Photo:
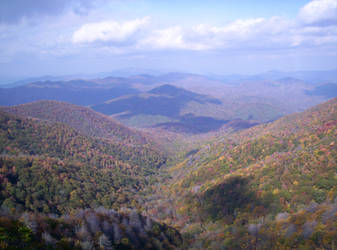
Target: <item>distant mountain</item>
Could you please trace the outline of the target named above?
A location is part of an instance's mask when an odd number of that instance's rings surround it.
[[[45,75],[47,76],[34,77],[26,78],[19,80],[10,82],[10,83],[0,85],[1,88],[11,88],[21,86],[34,82],[53,81],[62,81],[72,79],[71,76],[53,76]]]
[[[117,83],[130,86],[139,90],[145,92],[156,87],[167,84],[173,84],[187,78],[194,77],[201,77],[198,75],[186,73],[170,72],[172,73],[161,74],[157,75],[149,74],[137,74],[126,77],[117,77],[114,75],[99,79],[94,79],[95,82],[108,84]]]
[[[80,105],[86,105],[95,104],[119,96],[138,93],[139,91],[126,85],[118,84],[109,85],[99,84],[93,81],[79,80],[72,80],[70,81],[50,81],[36,82],[25,85],[12,88],[0,89],[0,105],[15,105],[40,100],[51,100],[64,101]]]
[[[161,71],[146,69],[129,68],[120,69],[108,72],[88,73],[83,73],[67,75],[48,75],[32,77],[6,77],[2,76],[0,79],[0,88],[10,88],[28,84],[28,83],[46,81],[67,81],[75,79],[101,79],[110,77],[119,78],[127,78],[139,75],[151,75],[155,76],[165,74]]]
[[[210,75],[210,79],[211,78],[224,81],[253,81],[260,80],[258,81],[267,80],[272,81],[284,78],[288,78],[288,77],[297,79],[311,83],[333,82],[337,82],[337,68],[332,70],[315,70],[293,71],[286,71],[272,70],[264,73],[258,74],[250,74],[222,75],[224,76],[218,75]]]
[[[283,74],[306,81],[314,83],[331,82],[336,82],[337,80],[337,69],[332,69],[334,70],[327,70],[317,71],[319,70],[313,71],[301,71],[289,72],[283,73]]]
[[[0,89],[0,105],[14,105],[41,100],[50,100],[63,101],[84,106],[90,106],[94,109],[107,115],[112,115],[128,126],[142,127],[157,126],[161,123],[164,128],[171,128],[176,131],[187,131],[192,128],[189,124],[194,123],[193,133],[203,133],[217,129],[229,121],[237,119],[252,122],[268,122],[290,113],[299,112],[322,102],[333,96],[333,91],[329,89],[324,91],[330,95],[313,93],[320,93],[319,86],[324,86],[323,82],[319,83],[309,83],[294,76],[273,72],[267,73],[275,75],[270,79],[263,77],[258,77],[237,79],[233,81],[217,80],[195,74],[174,72],[160,75],[141,74],[127,77],[108,76],[108,77],[88,80],[46,81],[35,82],[13,88]],[[212,118],[209,128],[203,126],[205,119]]]
[[[251,245],[258,249],[268,249],[288,247],[299,248],[306,246],[318,248],[336,243],[337,230],[333,225],[336,224],[337,194],[336,176],[337,168],[337,97],[304,112],[286,116],[274,122],[257,126],[236,133],[231,136],[217,137],[214,142],[188,152],[184,158],[169,170],[174,178],[167,184],[171,190],[155,204],[148,205],[149,211],[163,211],[164,207],[168,210],[158,215],[180,228],[186,236],[188,246],[197,248],[226,249],[241,249]],[[194,234],[194,238],[188,238],[190,234]]]
[[[217,100],[218,99],[208,97],[204,95],[198,94],[191,91],[185,90],[186,89],[176,87],[172,85],[166,84],[148,91],[148,93],[161,95],[165,95],[173,97],[182,97],[188,99],[188,101],[193,100],[198,101],[211,102],[209,103],[221,104],[221,101]]]
[[[312,96],[323,96],[327,98],[332,98],[337,96],[337,84],[333,84],[329,83],[331,84],[326,84],[315,87],[315,89],[306,91],[306,94]]]
[[[221,104],[219,100],[195,93],[170,85],[165,85],[155,88],[145,93],[127,96],[110,100],[102,104],[91,106],[94,110],[110,115],[124,112],[128,112],[128,116],[139,114],[162,115],[172,117],[177,117],[180,115],[180,111],[186,103],[193,101],[200,103],[212,103]]]
[[[217,118],[223,119],[226,112],[226,119],[240,118],[241,119],[253,119],[264,122],[274,120],[281,116],[295,112],[300,112],[304,110],[327,100],[327,97],[315,95],[308,95],[307,92],[312,90],[318,86],[324,84],[324,80],[313,83],[284,73],[285,74],[276,74],[275,77],[253,76],[233,77],[221,79],[190,74],[180,74],[181,77],[168,82],[171,85],[183,88],[201,94],[215,97],[223,103],[222,114],[217,116]],[[209,109],[213,114],[217,107],[213,107]],[[199,114],[204,116],[206,114]]]
[[[198,114],[210,108],[215,107],[215,110],[220,108],[222,104],[221,100],[204,95],[199,94],[180,88],[170,85],[162,85],[145,93],[116,98],[102,104],[91,106],[94,110],[101,112],[107,115],[118,115],[117,118],[124,120],[140,119],[140,117],[145,116],[150,120],[157,120],[152,123],[151,126],[161,127],[191,133],[202,133],[217,129],[229,121],[212,116],[208,111],[209,116]]]
[[[150,69],[132,68],[121,68],[123,69],[119,69],[108,72],[104,72],[95,74],[94,73],[95,77],[108,77],[106,76],[121,77],[128,78],[133,76],[142,75],[159,75],[164,73],[163,71]]]

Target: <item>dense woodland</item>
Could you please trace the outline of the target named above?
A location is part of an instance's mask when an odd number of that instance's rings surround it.
[[[192,147],[181,147],[188,150],[175,155],[169,154],[163,145],[158,150],[158,144],[146,134],[129,129],[105,116],[86,108],[64,103],[45,101],[5,108],[0,111],[0,249],[175,249],[336,249],[337,242],[337,97],[306,111],[284,117],[274,122],[231,133],[219,133]]]
[[[286,247],[297,248],[308,246],[332,250],[336,244],[336,237],[337,216],[336,212],[337,182],[337,129],[337,98],[307,111],[282,118],[274,123],[258,126],[220,139],[191,152],[169,170],[174,179],[161,186],[159,193],[154,195],[148,205],[148,212],[169,224],[181,229],[185,236],[185,243],[188,247],[219,249],[226,247],[230,249],[253,248],[265,249]],[[298,234],[310,224],[309,234],[304,237]],[[286,225],[292,228],[293,233],[286,233]],[[281,222],[276,218],[281,218],[284,226],[280,232]],[[160,199],[162,193],[167,194],[165,198]]]
[[[147,217],[143,216],[135,211],[128,211],[118,212],[100,207],[96,209],[75,210],[72,214],[67,214],[60,217],[40,214],[24,213],[20,216],[16,216],[5,214],[1,214],[0,219],[0,249],[6,249],[94,249],[174,249],[181,244],[182,239],[178,231],[173,228],[163,224],[158,223]]]
[[[156,180],[157,169],[165,162],[165,157],[148,146],[134,148],[106,140],[88,137],[69,127],[60,123],[51,124],[47,122],[28,118],[23,118],[0,112],[0,129],[1,194],[0,199],[3,206],[24,211],[31,211],[60,214],[73,208],[83,208],[101,206],[101,205],[112,208],[117,208],[123,205],[137,207],[139,202],[137,196]]]

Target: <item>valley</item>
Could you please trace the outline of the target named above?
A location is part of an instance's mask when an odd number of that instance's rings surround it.
[[[327,250],[337,250],[337,0],[268,1],[228,0],[159,1],[155,0],[0,0],[0,250]]]
[[[260,76],[223,78],[181,73],[168,73],[159,75],[108,76],[104,78],[52,80],[16,84],[11,88],[0,88],[0,197],[0,249],[303,249],[333,249],[337,244],[337,113],[336,84],[322,81],[267,75]]]

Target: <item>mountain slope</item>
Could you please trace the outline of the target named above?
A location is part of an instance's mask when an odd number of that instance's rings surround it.
[[[0,111],[0,173],[0,188],[1,192],[0,199],[1,206],[21,210],[60,214],[75,208],[95,207],[100,205],[117,208],[123,205],[130,206],[136,206],[141,200],[141,195],[151,182],[155,181],[157,170],[165,161],[165,157],[148,147],[137,149],[113,143],[109,140],[88,137],[61,123],[50,124],[49,122],[33,119],[19,117]]]
[[[14,114],[54,122],[52,123],[59,122],[64,123],[88,136],[100,137],[112,139],[114,142],[118,142],[126,144],[132,144],[137,145],[142,144],[146,144],[148,139],[143,135],[141,133],[126,127],[114,120],[100,113],[94,111],[88,108],[75,105],[69,103],[54,101],[36,101],[38,102],[29,103],[16,106],[6,107],[0,107],[1,110]]]
[[[70,81],[50,81],[36,82],[12,88],[0,89],[0,105],[14,105],[41,100],[51,100],[64,101],[80,105],[89,105],[99,103],[112,98],[124,95],[137,93],[137,90],[126,85],[115,83],[117,84],[99,84],[93,81],[79,80],[72,80]]]
[[[334,244],[335,238],[328,235],[336,235],[336,230],[328,226],[322,226],[320,235],[313,233],[320,230],[312,226],[312,232],[305,237],[297,240],[292,240],[290,230],[307,227],[303,224],[312,221],[308,212],[305,216],[300,215],[302,208],[310,207],[310,203],[321,204],[319,210],[323,211],[331,205],[330,219],[333,226],[337,221],[333,201],[337,196],[337,144],[337,97],[305,112],[285,117],[275,122],[254,127],[240,132],[229,138],[222,138],[212,144],[204,146],[188,154],[186,159],[170,169],[173,179],[158,192],[168,194],[164,199],[148,204],[148,212],[155,214],[160,218],[182,229],[186,234],[188,245],[217,249],[223,247],[232,249],[243,248],[248,245],[255,245],[260,249],[268,248],[269,244],[277,241],[280,247],[289,247],[298,248],[309,244],[324,247],[323,238],[327,239],[328,245]],[[285,225],[290,228],[288,233],[283,234],[285,241],[278,237],[276,217],[286,213],[292,218],[301,218]],[[326,223],[320,216],[313,224]],[[269,232],[262,231],[268,227]]]

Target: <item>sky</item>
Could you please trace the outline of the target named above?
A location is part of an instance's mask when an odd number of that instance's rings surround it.
[[[251,74],[274,70],[288,71],[307,70],[327,70],[337,68],[337,0],[210,0],[83,0],[0,0],[0,80],[13,78],[49,75],[62,75],[87,73],[110,72],[123,68],[148,69],[167,72],[174,71],[207,74]]]

